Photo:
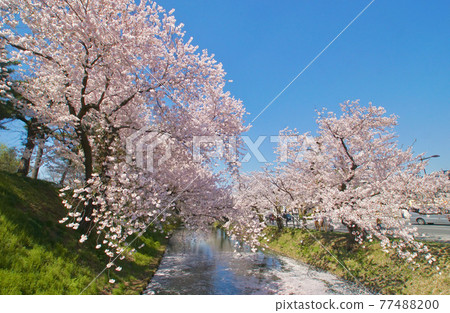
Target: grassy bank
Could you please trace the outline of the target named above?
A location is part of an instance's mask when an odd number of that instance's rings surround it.
[[[66,210],[61,204],[56,188],[50,183],[20,177],[16,175],[0,172],[0,294],[79,294],[104,268],[109,259],[103,252],[95,249],[95,239],[91,238],[83,244],[78,242],[81,234],[58,223],[58,220],[65,216]],[[165,249],[166,240],[164,235],[148,232],[131,245],[136,248],[144,244],[136,253],[116,263],[123,268],[121,272],[112,270],[104,272],[83,294],[138,294],[143,290],[155,271]],[[116,280],[114,284],[107,283],[110,278]]]
[[[280,233],[275,229],[271,227],[267,230],[271,239],[268,243],[269,248],[279,253],[302,261],[335,274],[348,280],[355,281],[351,274],[360,282],[376,292],[384,294],[450,294],[450,244],[440,243],[426,243],[433,255],[438,256],[437,261],[433,266],[429,266],[422,260],[420,268],[413,271],[411,267],[404,261],[395,256],[383,252],[377,242],[366,244],[364,249],[360,249],[353,251],[348,251],[346,247],[347,234],[313,231],[309,232],[301,229],[286,229]],[[322,245],[337,258],[339,262],[328,253],[321,245]],[[340,263],[342,263],[351,273],[347,272]],[[441,267],[439,271],[435,270],[437,266]]]

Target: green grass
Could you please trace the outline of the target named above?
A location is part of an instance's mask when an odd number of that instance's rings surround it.
[[[83,244],[78,242],[81,233],[67,228],[57,221],[66,215],[66,209],[62,206],[57,189],[50,183],[21,177],[0,171],[0,294],[78,294],[92,281],[108,262],[108,258],[103,252],[95,249],[95,240],[91,238]],[[134,254],[116,263],[123,268],[121,272],[105,271],[83,294],[138,294],[143,290],[155,271],[165,249],[166,240],[164,234],[149,232],[135,241],[132,246],[137,247],[144,243],[145,245]],[[107,283],[110,278],[116,279],[116,284]]]
[[[347,234],[303,230],[299,229],[285,229],[279,233],[275,228],[271,227],[266,231],[271,239],[267,244],[271,250],[302,261],[335,274],[340,277],[353,281],[357,280],[374,291],[384,294],[450,294],[450,244],[428,242],[426,243],[432,254],[438,258],[432,267],[423,260],[419,261],[420,269],[413,270],[411,265],[394,255],[383,252],[380,247],[379,243],[375,241],[355,250],[349,251],[346,246]],[[337,258],[339,262],[324,249],[322,245]],[[348,273],[340,263],[344,265],[352,274]],[[440,266],[440,271],[436,270],[436,266]]]

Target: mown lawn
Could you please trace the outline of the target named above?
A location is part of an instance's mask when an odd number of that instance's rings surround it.
[[[267,244],[269,248],[276,252],[304,262],[325,270],[352,281],[356,280],[368,287],[376,293],[389,294],[450,294],[450,244],[428,242],[426,243],[431,252],[438,260],[431,266],[422,259],[419,269],[413,270],[411,265],[394,255],[383,252],[378,242],[367,243],[364,248],[360,248],[349,251],[346,244],[348,234],[313,231],[308,231],[300,229],[285,229],[281,232],[270,226],[267,230],[270,240]],[[344,269],[341,262],[350,272]],[[440,269],[436,271],[437,265]],[[336,256],[337,260],[332,255]]]
[[[58,223],[58,220],[65,216],[66,210],[62,205],[55,186],[47,182],[23,178],[16,175],[0,172],[0,294],[79,294],[104,268],[109,259],[103,252],[95,249],[95,239],[91,238],[82,244],[78,242],[81,234]],[[115,263],[123,268],[121,272],[107,269],[83,294],[138,294],[143,290],[155,271],[165,248],[166,241],[165,235],[148,231],[145,235],[135,240],[130,248],[136,248],[144,244],[136,253],[121,261]],[[110,278],[115,279],[114,285],[107,282]]]

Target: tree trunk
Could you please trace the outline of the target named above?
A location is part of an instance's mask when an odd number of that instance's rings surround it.
[[[62,174],[59,182],[59,186],[61,186],[62,187],[66,178],[69,168],[69,167],[68,165]]]
[[[18,170],[17,172],[23,176],[27,176],[29,172],[30,168],[30,162],[33,151],[35,146],[35,142],[37,133],[36,126],[36,121],[32,118],[27,124],[27,140],[25,146],[24,151],[20,160]]]
[[[283,230],[284,226],[283,220],[282,217],[278,216],[277,215],[276,220],[277,226],[279,231]]]
[[[83,125],[80,125],[77,131],[80,137],[81,141],[81,145],[83,152],[84,156],[85,178],[86,181],[90,179],[92,177],[93,169],[93,162],[92,149],[90,145],[88,137],[82,126]]]
[[[347,241],[347,249],[349,250],[353,250],[353,249],[356,245],[358,243],[357,238],[364,235],[365,234],[362,234],[363,231],[356,225],[350,222],[349,224],[345,223],[342,223],[346,226],[349,233],[349,237]]]
[[[45,140],[44,138],[40,138],[39,141],[37,153],[35,159],[35,163],[32,172],[31,176],[33,179],[37,179],[39,171],[42,161],[43,152],[44,150]]]
[[[80,125],[77,130],[77,132],[80,137],[80,141],[84,156],[85,178],[86,182],[92,177],[93,171],[93,160],[92,149],[89,140],[88,136],[84,130],[82,125]],[[84,216],[90,218],[94,209],[94,206],[90,198],[85,206]],[[92,221],[87,221],[85,221],[84,217],[80,224],[80,230],[85,233],[88,232],[93,222]]]
[[[275,206],[276,214],[276,223],[279,231],[281,231],[284,227],[284,225],[282,215],[281,208],[277,206],[276,208]]]

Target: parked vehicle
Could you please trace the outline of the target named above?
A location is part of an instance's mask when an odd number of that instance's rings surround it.
[[[410,218],[411,222],[421,224],[419,225],[432,224],[445,224],[450,225],[450,214],[449,210],[444,211],[443,213],[441,212],[434,212],[430,210],[426,211],[427,210],[421,210],[419,211],[409,213],[411,214]]]

